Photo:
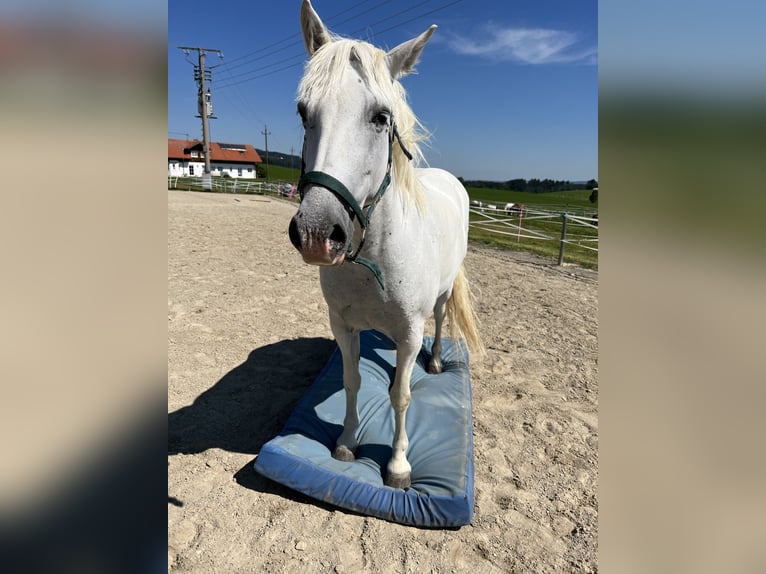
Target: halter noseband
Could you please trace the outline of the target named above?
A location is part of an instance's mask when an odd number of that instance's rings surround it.
[[[304,195],[304,188],[310,184],[318,185],[327,189],[337,196],[344,204],[352,215],[357,217],[363,232],[355,253],[350,245],[347,251],[345,260],[367,267],[373,274],[381,288],[384,289],[382,276],[378,265],[374,262],[359,256],[365,241],[366,230],[369,225],[374,210],[390,185],[393,156],[393,142],[395,137],[399,144],[400,148],[409,160],[412,160],[412,156],[403,144],[392,116],[390,124],[390,135],[388,144],[388,156],[386,173],[366,211],[362,208],[344,184],[329,174],[319,171],[305,172],[305,163],[302,159],[301,175],[298,185],[298,190],[302,202]]]

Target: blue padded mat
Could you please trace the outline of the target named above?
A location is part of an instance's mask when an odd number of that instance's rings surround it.
[[[407,491],[384,486],[383,478],[390,455],[394,428],[394,418],[387,393],[393,377],[396,353],[394,343],[376,331],[361,332],[361,367],[362,383],[358,399],[360,423],[357,435],[359,442],[355,462],[344,462],[333,459],[331,453],[341,432],[345,410],[345,394],[342,383],[342,358],[337,347],[326,366],[296,406],[280,434],[262,447],[254,466],[260,474],[302,493],[345,509],[399,523],[424,527],[455,527],[469,524],[473,516],[474,483],[471,394],[467,351],[447,338],[443,339],[442,361],[444,369],[440,375],[430,375],[425,370],[433,338],[426,336],[411,379],[411,402],[407,416],[409,444],[407,455],[412,468],[412,485]]]

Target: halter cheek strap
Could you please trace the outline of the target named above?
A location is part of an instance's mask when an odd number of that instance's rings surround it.
[[[370,269],[381,288],[384,289],[383,279],[378,265],[374,262],[359,256],[365,241],[366,231],[375,208],[384,195],[390,184],[393,155],[393,142],[395,138],[404,154],[411,160],[412,156],[404,146],[392,117],[390,128],[387,168],[385,175],[370,203],[365,211],[342,182],[330,175],[319,171],[305,172],[305,163],[302,162],[302,173],[298,185],[298,190],[302,200],[304,195],[303,191],[306,186],[310,184],[322,186],[336,195],[344,204],[350,212],[358,218],[362,231],[360,242],[355,252],[349,245],[345,260],[362,265]]]

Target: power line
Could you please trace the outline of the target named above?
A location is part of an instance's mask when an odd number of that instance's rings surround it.
[[[232,79],[237,78],[251,74],[255,72],[270,68],[293,59],[297,57],[304,58],[304,53],[298,53],[300,54],[290,56],[263,66],[258,67],[238,74],[233,74],[229,73],[229,75]],[[229,72],[231,70],[226,70]]]
[[[305,59],[305,55],[301,52],[272,64],[260,67],[234,76],[237,77],[254,73],[295,58],[300,58],[300,61],[286,65],[275,70],[261,74],[257,74],[253,76],[218,86],[220,90],[245,83],[271,75],[301,65]],[[438,12],[464,1],[465,0],[453,0],[453,1],[398,23],[383,30],[378,31],[377,34],[381,34],[395,29],[434,13]],[[425,0],[425,1],[374,23],[373,25],[380,24],[406,12],[423,5],[432,0]],[[365,27],[351,33],[351,35],[357,34],[368,29],[370,27]]]
[[[378,32],[379,34],[387,32],[404,25],[429,15],[435,13],[459,3],[465,0],[454,0],[454,1],[414,17],[412,19],[401,22],[389,28],[382,30]]]
[[[226,65],[230,70],[236,68],[246,65],[251,62],[245,62],[237,64],[231,65],[232,63],[249,57],[293,39],[298,38],[297,41],[292,42],[288,45],[255,58],[250,61],[258,60],[286,48],[302,43],[301,34],[295,33],[283,39],[238,57],[229,60]],[[341,22],[334,23],[334,25],[339,25],[363,15],[386,4],[391,2],[391,0],[386,0]],[[358,8],[372,0],[364,0],[330,17],[327,21],[332,23],[333,19]]]
[[[351,33],[353,35],[360,33],[372,27],[389,20],[394,18],[400,15],[413,10],[421,6],[430,2],[432,0],[424,0],[419,3],[409,7],[388,17],[368,25],[362,28]]]
[[[269,68],[296,58],[303,60],[305,56],[303,51],[296,54],[272,63],[232,75],[233,79],[249,75],[262,70]],[[352,36],[363,32],[369,29],[369,27],[385,22],[400,15],[413,10],[433,0],[424,0],[417,4],[406,9],[386,17],[370,25],[355,30],[350,33]],[[269,52],[251,60],[233,66],[229,66],[228,70],[245,65],[251,64],[269,55],[281,52],[286,48],[303,44],[301,39],[300,39],[287,45]],[[372,7],[340,22],[335,23],[334,27],[355,19],[391,1],[387,1]],[[295,37],[300,38],[301,34],[297,33],[287,39]],[[281,40],[271,46],[276,46],[286,40]],[[341,14],[348,12],[350,8],[340,13]]]
[[[258,79],[302,65],[305,60],[305,56],[302,54],[295,56],[290,57],[292,58],[300,58],[300,60],[277,69],[240,80],[238,80],[232,83],[225,84],[218,86],[219,89],[223,89],[249,82]]]
[[[231,104],[233,111],[239,114],[247,124],[266,124],[265,120],[253,110],[254,106],[248,102],[243,93],[240,91],[238,86],[233,86],[235,94],[230,94],[227,92],[223,92],[223,97]],[[272,138],[272,145],[275,139],[279,147],[281,138]],[[284,142],[280,145],[284,146]]]
[[[387,1],[372,7],[366,10],[346,19],[340,22],[333,22],[331,19],[327,22],[332,26],[339,26],[350,21],[360,17],[380,7],[384,4],[388,3],[392,0],[387,0]]]

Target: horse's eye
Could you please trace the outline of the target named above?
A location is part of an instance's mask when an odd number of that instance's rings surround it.
[[[384,126],[388,124],[389,120],[389,112],[385,111],[380,111],[375,114],[372,119],[372,123],[373,123],[378,127],[382,128]]]
[[[305,128],[306,120],[307,111],[306,113],[306,107],[303,103],[299,103],[297,107],[297,112],[299,115],[304,126]]]

